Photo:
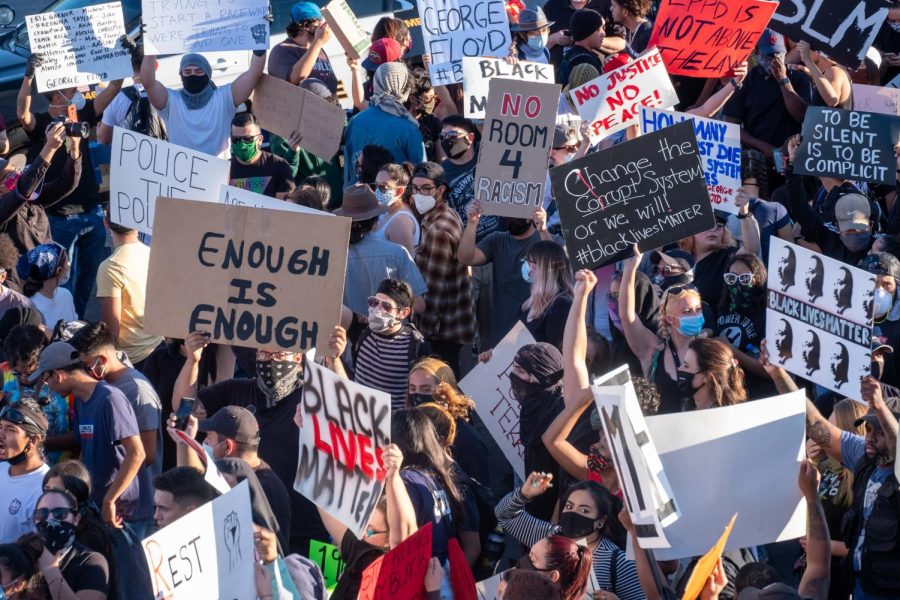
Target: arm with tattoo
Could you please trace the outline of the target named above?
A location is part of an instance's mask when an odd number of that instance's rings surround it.
[[[842,431],[824,418],[812,402],[807,397],[806,402],[806,415],[807,433],[808,437],[818,444],[827,455],[832,458],[839,461],[841,460],[841,437]]]
[[[824,510],[819,500],[817,490],[819,480],[817,470],[807,461],[803,461],[801,465],[800,480],[800,486],[806,501],[808,513],[808,528],[806,552],[807,556],[807,567],[798,587],[798,591],[801,597],[814,600],[827,600],[829,594],[831,563],[831,537],[825,518]]]

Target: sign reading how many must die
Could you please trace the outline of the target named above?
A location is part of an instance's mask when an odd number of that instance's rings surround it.
[[[560,85],[500,79],[492,79],[489,85],[488,107],[475,174],[474,198],[479,201],[484,214],[532,219],[535,209],[543,205],[548,165],[548,157],[554,136],[556,113],[560,90]]]

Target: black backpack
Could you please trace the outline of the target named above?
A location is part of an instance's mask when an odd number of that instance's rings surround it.
[[[152,105],[148,97],[141,97],[138,91],[133,86],[121,90],[131,102],[123,124],[124,128],[156,139],[167,140],[166,131],[157,111]]]

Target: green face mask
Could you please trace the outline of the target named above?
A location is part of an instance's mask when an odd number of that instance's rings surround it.
[[[258,154],[258,147],[256,142],[245,142],[231,143],[231,154],[241,162],[249,162]]]

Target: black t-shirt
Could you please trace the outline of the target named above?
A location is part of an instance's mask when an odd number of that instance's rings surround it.
[[[636,57],[642,53],[647,49],[653,28],[653,22],[646,20],[639,24],[633,34],[629,33],[626,39],[628,43],[626,47],[632,57]]]
[[[461,220],[464,227],[467,223],[467,210],[468,205],[474,197],[474,178],[475,170],[478,160],[479,146],[476,145],[474,156],[469,162],[461,164],[455,164],[448,158],[442,162],[447,182],[447,190],[445,198],[449,206],[455,209]],[[500,229],[500,216],[482,216],[477,225],[476,242],[480,242],[485,236],[494,231]]]
[[[468,475],[485,485],[489,484],[488,464],[485,459],[487,455],[487,446],[478,431],[470,423],[463,419],[456,419],[456,437],[451,448],[452,456],[460,468]]]
[[[383,550],[356,538],[348,529],[340,542],[340,552],[346,566],[331,595],[331,600],[356,600],[358,595],[363,573],[368,566],[384,554]]]
[[[694,267],[694,286],[699,290],[702,300],[711,307],[719,307],[724,289],[723,275],[733,255],[737,252],[737,248],[727,247],[718,250],[701,259]],[[712,323],[706,323],[705,327],[711,327]]]
[[[63,557],[60,563],[60,569],[63,577],[74,593],[87,590],[96,591],[105,595],[109,595],[109,569],[107,561],[101,554],[89,550],[77,542],[72,549]]]
[[[551,344],[561,351],[565,326],[572,303],[572,297],[567,295],[559,295],[549,306],[542,315],[532,321],[528,321],[528,312],[520,308],[518,320],[523,322],[537,343],[544,342]]]
[[[726,336],[731,346],[753,358],[759,358],[760,344],[765,335],[765,306],[745,314],[735,311],[727,311],[718,315],[714,329],[716,337]],[[777,395],[777,391],[771,378],[758,376],[745,369],[745,385],[749,399],[761,399]]]
[[[102,202],[91,156],[88,138],[81,138],[80,147],[82,158],[82,176],[75,191],[51,207],[45,207],[47,214],[53,216],[63,216],[85,213]],[[48,113],[35,113],[35,126],[30,132],[26,132],[32,145],[28,155],[28,162],[33,163],[46,142],[45,131],[54,118]],[[67,160],[67,153],[65,145],[55,152],[48,171],[45,177],[48,182],[59,178]],[[78,120],[88,122],[93,128],[99,121],[99,116],[95,113],[93,100],[89,100],[78,113]]]
[[[427,161],[437,162],[437,148],[439,144],[439,138],[442,128],[441,121],[432,114],[422,114],[417,120],[419,125],[419,129],[422,136],[425,147]]]
[[[272,197],[277,193],[287,193],[294,189],[293,177],[289,163],[282,158],[265,151],[260,151],[261,157],[252,164],[242,164],[235,158],[231,157],[230,185],[256,193]]]
[[[780,148],[790,136],[800,133],[801,124],[790,115],[784,103],[780,84],[759,65],[751,69],[740,90],[736,90],[723,109],[723,117],[735,119],[750,134],[762,141]],[[787,71],[787,75],[791,81],[793,88],[800,97],[809,103],[812,97],[812,90],[809,77],[801,71]]]
[[[288,549],[291,527],[291,502],[288,490],[284,483],[265,461],[261,461],[261,463],[254,471],[266,497],[276,521],[280,529],[278,536],[283,549]]]

